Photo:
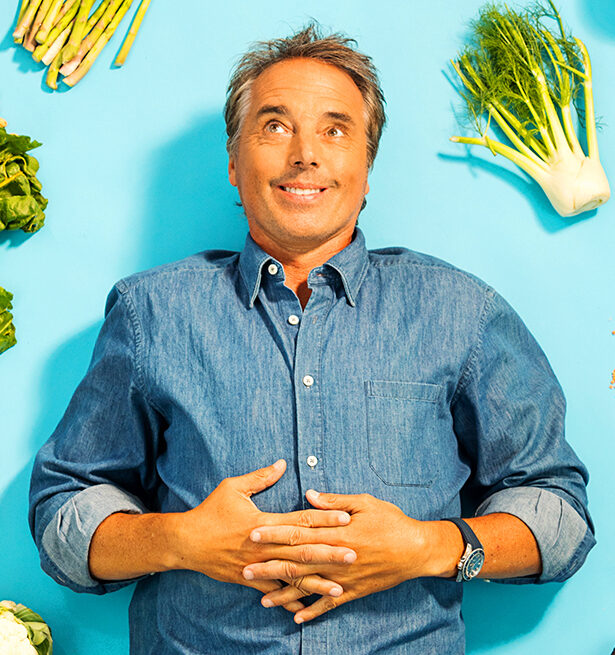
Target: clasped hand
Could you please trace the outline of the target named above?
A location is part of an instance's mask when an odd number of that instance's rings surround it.
[[[408,579],[424,574],[425,556],[423,523],[406,516],[397,506],[367,494],[349,495],[308,492],[307,497],[315,509],[286,513],[261,513],[250,497],[276,483],[285,472],[286,464],[281,460],[273,465],[241,476],[225,478],[199,506],[178,515],[177,551],[173,568],[195,569],[216,580],[254,587],[265,594],[261,602],[266,607],[281,606],[294,613],[297,624],[312,619],[345,602],[392,587]],[[306,608],[298,599],[316,593],[322,597]]]
[[[301,623],[310,620],[348,601],[396,586],[406,580],[426,574],[428,560],[424,524],[407,516],[395,505],[367,494],[351,495],[320,493],[311,490],[305,495],[313,506],[322,510],[346,511],[352,516],[349,524],[336,527],[299,527],[295,525],[263,525],[250,532],[250,539],[255,543],[292,547],[304,547],[308,545],[326,544],[351,550],[357,553],[356,561],[350,565],[333,561],[326,563],[313,561],[300,563],[278,559],[247,565],[242,571],[246,579],[263,581],[282,580],[288,583],[285,587],[268,592],[261,601],[265,607],[286,606],[311,593],[319,593],[322,597],[309,606],[295,613],[295,623]],[[319,586],[325,587],[331,581],[338,583],[342,591],[334,594],[315,590]]]

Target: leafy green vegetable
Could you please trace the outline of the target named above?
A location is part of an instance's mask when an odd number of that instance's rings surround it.
[[[0,127],[0,230],[10,230],[21,229],[25,232],[35,232],[43,226],[45,217],[44,212],[48,202],[41,194],[42,186],[36,176],[39,166],[38,161],[27,152],[42,145],[26,136],[7,134],[5,127]]]
[[[12,302],[13,294],[0,287],[0,354],[16,344],[15,332],[15,328],[12,322],[13,317],[9,310],[12,309]]]
[[[511,160],[540,184],[554,207],[563,216],[570,216],[592,209],[606,202],[610,196],[609,184],[599,159],[592,88],[592,70],[586,46],[578,39],[567,34],[559,13],[552,1],[548,0],[548,6],[538,3],[520,13],[493,3],[485,5],[472,25],[472,39],[453,65],[464,87],[460,92],[466,102],[469,115],[481,137],[450,137],[453,142],[486,146],[494,155],[499,154]],[[581,123],[585,125],[588,155],[584,153],[575,130],[571,106],[576,107]],[[491,138],[486,134],[493,120],[513,147]]]

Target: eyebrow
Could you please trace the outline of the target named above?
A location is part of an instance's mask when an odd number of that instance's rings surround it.
[[[264,115],[271,114],[282,116],[288,116],[291,114],[285,105],[263,105],[257,112],[256,117],[257,119]],[[351,116],[345,112],[327,111],[324,115],[326,118],[350,125],[354,125],[355,122]]]

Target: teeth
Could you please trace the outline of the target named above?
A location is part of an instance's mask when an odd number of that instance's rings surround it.
[[[304,189],[292,187],[288,187],[282,186],[282,189],[288,192],[293,193],[299,195],[312,195],[322,191],[319,189]]]

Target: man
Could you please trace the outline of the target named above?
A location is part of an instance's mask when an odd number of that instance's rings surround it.
[[[58,428],[36,458],[32,481],[30,521],[46,572],[78,592],[106,593],[139,579],[130,608],[131,653],[272,653],[358,655],[365,653],[463,653],[462,582],[477,575],[517,582],[564,580],[579,568],[595,541],[584,494],[588,475],[563,437],[564,398],[545,357],[517,315],[495,291],[476,278],[434,258],[398,248],[367,252],[356,220],[369,190],[368,177],[384,121],[383,98],[372,63],[338,35],[322,38],[313,25],[289,38],[258,45],[240,61],[230,84],[226,108],[230,182],[238,188],[250,230],[242,253],[211,251],[119,281],[109,296],[105,319],[90,366]],[[465,523],[459,521],[462,497],[472,506]]]

